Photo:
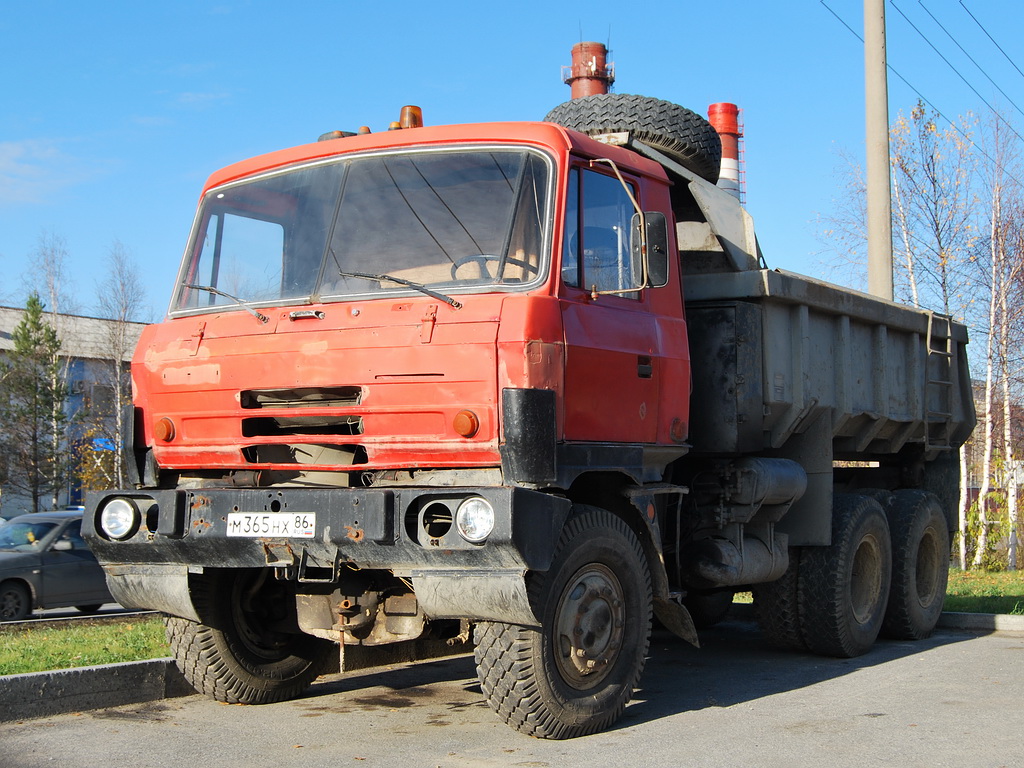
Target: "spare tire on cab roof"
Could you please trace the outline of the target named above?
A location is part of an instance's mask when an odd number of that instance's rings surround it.
[[[544,120],[590,135],[608,133],[629,132],[635,138],[657,149],[707,181],[717,183],[721,162],[721,141],[717,132],[709,122],[698,114],[674,103],[637,95],[613,93],[594,95],[571,100],[558,105],[547,114]]]

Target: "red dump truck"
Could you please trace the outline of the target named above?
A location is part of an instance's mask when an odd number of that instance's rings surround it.
[[[956,450],[974,427],[964,328],[949,319],[766,267],[749,216],[734,197],[716,187],[721,147],[716,131],[697,114],[665,101],[622,94],[597,94],[565,102],[541,121],[423,127],[415,109],[405,109],[399,131],[325,134],[320,141],[244,161],[212,174],[203,191],[166,319],[145,329],[133,361],[132,487],[90,494],[84,528],[119,603],[165,612],[172,654],[194,687],[224,702],[266,703],[297,696],[340,656],[427,637],[473,639],[481,689],[498,716],[523,733],[565,739],[601,730],[619,718],[643,672],[653,619],[696,645],[698,628],[720,619],[737,590],[750,590],[767,639],[787,647],[840,657],[865,653],[879,635],[916,639],[932,631],[942,606],[958,489]]]

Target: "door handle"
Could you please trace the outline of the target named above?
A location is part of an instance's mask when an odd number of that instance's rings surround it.
[[[649,356],[638,356],[637,373],[638,377],[644,379],[651,379],[653,376],[653,369],[652,358]]]

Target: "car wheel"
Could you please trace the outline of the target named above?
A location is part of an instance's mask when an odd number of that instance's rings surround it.
[[[31,601],[29,591],[25,585],[19,582],[9,581],[0,586],[0,621],[17,621],[25,619],[31,611]]]

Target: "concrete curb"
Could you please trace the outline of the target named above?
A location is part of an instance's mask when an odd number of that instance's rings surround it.
[[[0,723],[16,721],[131,704],[136,704],[189,695],[196,693],[181,675],[172,658],[6,676],[0,676]],[[989,632],[1024,632],[1024,616],[959,613],[942,613],[938,623],[939,628]],[[384,663],[395,663],[439,657],[442,643],[428,652],[397,654]],[[733,619],[743,621],[753,620],[752,606],[737,603],[730,612]],[[364,669],[379,665],[361,659],[354,653],[352,669]],[[459,652],[448,649],[447,653]]]
[[[1024,615],[1000,615],[946,612],[941,614],[938,623],[938,627],[952,629],[1009,632],[1024,632]]]
[[[194,690],[184,680],[171,658],[124,663],[13,675],[0,677],[0,723],[108,707],[140,703],[193,694]]]

